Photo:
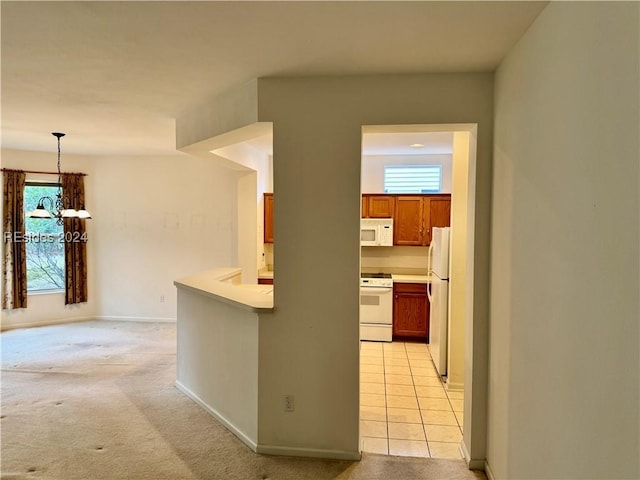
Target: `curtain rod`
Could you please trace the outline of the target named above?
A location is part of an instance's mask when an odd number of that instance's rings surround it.
[[[4,168],[1,168],[0,171],[17,171],[26,173],[39,174],[54,175],[58,175],[58,172],[37,171],[27,170],[20,170]],[[64,174],[66,173],[75,175],[88,176],[88,174],[84,173],[66,172],[62,172],[60,173]]]

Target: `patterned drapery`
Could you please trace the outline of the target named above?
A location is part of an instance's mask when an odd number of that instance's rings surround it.
[[[3,170],[3,260],[2,279],[2,309],[15,309],[27,307],[27,282],[26,245],[24,241],[25,232],[24,197],[25,180],[26,176],[24,172],[12,170]]]
[[[86,302],[88,297],[87,286],[87,264],[85,219],[67,218],[64,221],[65,255],[65,305]],[[84,179],[82,174],[64,173],[61,180],[64,197],[70,201],[70,205],[65,206],[78,210],[85,208],[84,191]]]

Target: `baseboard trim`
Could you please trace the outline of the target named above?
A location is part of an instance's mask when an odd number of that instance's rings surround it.
[[[360,460],[361,456],[360,452],[356,452],[293,447],[287,447],[270,445],[258,444],[235,426],[215,409],[210,406],[196,394],[178,380],[175,383],[175,387],[187,396],[220,422],[254,452],[261,454],[302,457],[323,458],[345,460]]]
[[[452,391],[464,391],[464,383],[454,383],[450,382],[447,380],[446,386],[447,390]]]
[[[470,454],[464,441],[461,441],[460,444],[460,449],[465,460],[468,464],[470,464],[471,458],[470,459]]]
[[[3,321],[0,325],[0,331],[4,331],[21,328],[28,328],[46,326],[79,322],[93,320],[97,318],[94,316],[84,316],[80,317],[76,317],[56,319],[47,320],[6,325]]]
[[[484,464],[484,470],[488,480],[496,480],[496,478],[492,470],[487,461],[485,461]]]
[[[460,449],[467,463],[470,470],[478,470],[483,471],[485,468],[486,460],[482,459],[481,460],[477,459],[472,459],[466,445],[463,440],[460,444]]]
[[[158,317],[150,317],[128,316],[109,316],[111,315],[103,316],[105,315],[93,317],[97,320],[108,321],[119,321],[138,322],[161,323],[176,323],[176,318]]]
[[[215,409],[209,405],[196,394],[178,380],[176,380],[175,385],[178,390],[179,390],[196,403],[221,423],[244,443],[253,451],[259,453],[256,442],[249,437],[235,426]]]
[[[176,318],[156,317],[144,317],[122,316],[99,316],[92,315],[86,316],[54,319],[12,324],[6,324],[6,322],[0,322],[0,331],[5,331],[20,328],[28,328],[79,322],[92,320],[109,321],[121,321],[136,322],[159,323],[176,323]]]
[[[309,448],[287,447],[259,444],[256,451],[257,453],[284,456],[308,457],[317,458],[335,459],[340,460],[353,460],[358,461],[362,458],[360,452],[356,452],[336,450],[315,449]]]

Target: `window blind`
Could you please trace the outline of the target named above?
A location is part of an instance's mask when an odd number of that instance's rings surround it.
[[[441,189],[442,165],[392,165],[390,166],[385,166],[384,177],[384,191],[387,193],[394,193],[398,194],[409,193],[439,193]]]

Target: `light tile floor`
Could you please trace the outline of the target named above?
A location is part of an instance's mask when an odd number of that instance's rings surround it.
[[[462,458],[459,446],[462,439],[463,405],[463,391],[446,391],[433,364],[427,344],[398,342],[387,343],[362,341],[360,349],[360,432],[361,450],[368,452],[404,456],[443,458]]]

